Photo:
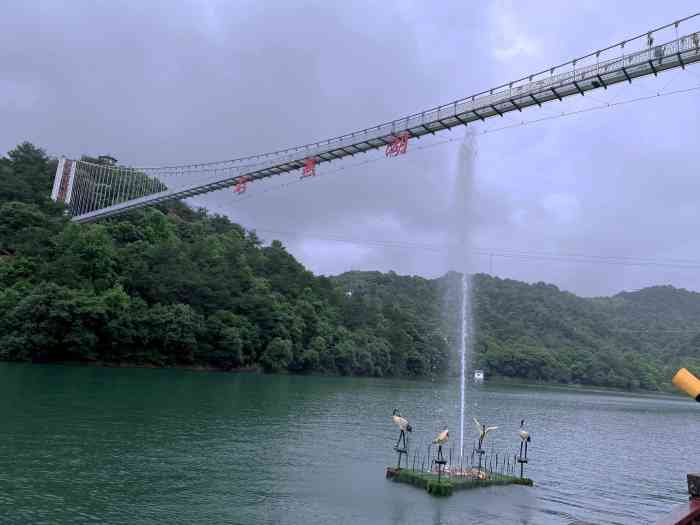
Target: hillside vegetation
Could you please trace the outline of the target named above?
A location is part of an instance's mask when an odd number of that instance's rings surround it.
[[[624,388],[663,389],[670,387],[670,379],[680,365],[699,371],[698,348],[700,329],[700,317],[696,313],[700,305],[700,294],[665,286],[654,287],[630,293],[624,292],[609,298],[581,298],[543,283],[532,285],[478,275],[476,281],[477,354],[479,362],[485,367],[503,376],[522,377],[567,383],[577,383]]]
[[[583,298],[560,290],[554,285],[542,283],[530,284],[478,274],[473,277],[474,363],[491,375],[570,384],[582,384],[631,389],[668,390],[672,376],[680,365],[700,372],[700,294],[667,286],[657,286],[630,293],[624,292],[609,298]],[[404,277],[376,272],[350,272],[333,279],[346,290],[354,290],[353,296],[359,304],[361,294],[367,304],[393,302],[402,309],[419,313],[427,319],[443,319],[435,327],[447,337],[450,348],[456,348],[461,276],[455,273],[430,281],[417,277]],[[358,306],[358,313],[367,310]],[[452,365],[457,360],[453,352]]]
[[[41,362],[75,361],[160,366],[209,366],[223,369],[256,368],[278,371],[384,376],[435,376],[449,373],[454,362],[460,275],[452,273],[435,280],[377,272],[350,272],[334,277],[315,276],[303,267],[278,240],[269,244],[225,218],[178,203],[134,212],[94,224],[78,225],[69,222],[63,208],[49,200],[55,164],[39,149],[25,142],[0,159],[0,359]],[[476,274],[474,280],[475,362],[491,375],[626,388],[663,389],[676,365],[699,367],[700,294],[663,286],[604,298],[584,299],[542,283],[533,285]]]
[[[68,221],[62,208],[49,200],[55,166],[41,150],[24,143],[0,160],[0,359],[49,362],[84,361],[164,366],[201,365],[221,368],[260,367],[270,371],[318,372],[363,375],[425,376],[444,372],[448,347],[432,331],[437,319],[416,319],[416,313],[389,302],[371,306],[361,317],[356,316],[357,298],[345,294],[331,279],[309,273],[277,240],[266,246],[256,235],[220,216],[210,216],[203,210],[194,211],[182,204],[143,210],[94,224],[78,225]]]

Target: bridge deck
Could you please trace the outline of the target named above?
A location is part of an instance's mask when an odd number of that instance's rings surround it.
[[[87,222],[123,213],[129,210],[172,200],[178,200],[233,186],[245,176],[251,181],[302,169],[307,159],[312,158],[318,163],[328,162],[387,146],[399,135],[406,132],[412,139],[454,127],[501,116],[513,112],[574,96],[581,96],[590,91],[605,89],[613,85],[687,66],[700,60],[700,34],[695,32],[660,45],[652,45],[653,39],[651,32],[570,62],[470,97],[369,128],[324,141],[276,152],[219,163],[209,163],[192,166],[157,168],[150,171],[155,176],[181,172],[195,173],[199,170],[222,175],[211,179],[144,195],[83,213],[78,212],[72,219],[77,222]],[[625,54],[625,45],[646,37],[646,45],[643,49]],[[601,61],[599,56],[612,50],[618,55],[613,58]],[[654,31],[670,28],[670,24]],[[677,29],[679,21],[672,25]],[[686,19],[696,18],[699,13]]]

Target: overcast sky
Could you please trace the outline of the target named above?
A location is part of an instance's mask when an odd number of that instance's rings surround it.
[[[111,154],[126,164],[152,166],[227,159],[328,138],[466,96],[584,54],[693,13],[698,1],[651,2],[590,0],[586,2],[525,1],[379,2],[206,1],[198,2],[89,1],[53,2],[9,0],[0,19],[0,152],[27,139],[54,155]],[[700,291],[700,171],[697,166],[699,130],[698,91],[497,131],[501,126],[627,99],[700,85],[700,65],[684,70],[474,126],[478,151],[475,163],[472,231],[475,250],[495,254],[472,257],[476,270],[527,281],[545,281],[582,295],[605,295],[655,284],[670,284]],[[252,186],[243,200],[228,190],[196,199],[193,203],[227,215],[266,238],[280,237],[294,255],[316,273],[333,274],[349,270],[386,270],[434,277],[449,269],[446,254],[428,248],[447,244],[462,128],[411,144],[406,156],[359,166],[360,158],[330,165],[319,177],[275,191],[266,190],[298,178],[298,173]],[[532,258],[532,254],[581,254],[593,257],[626,257],[652,259],[644,266],[582,262],[569,258]],[[657,264],[669,259],[695,261],[696,269]],[[452,143],[424,148],[445,138],[456,138]],[[512,252],[528,252],[528,258],[503,257]],[[686,31],[700,30],[699,20]]]

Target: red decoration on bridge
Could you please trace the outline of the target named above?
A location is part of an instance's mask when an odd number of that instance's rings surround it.
[[[252,178],[248,176],[244,176],[238,179],[237,178],[236,184],[234,187],[234,192],[238,194],[242,194],[246,192],[247,187],[247,183],[251,181],[253,179]]]
[[[408,141],[411,135],[407,132],[404,132],[394,138],[391,143],[386,146],[385,155],[388,157],[397,156],[406,153],[407,149]]]
[[[302,172],[302,178],[311,176],[315,176],[315,172],[316,160],[315,158],[307,158],[305,161]]]

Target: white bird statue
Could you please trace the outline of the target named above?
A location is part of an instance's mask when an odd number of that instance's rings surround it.
[[[524,420],[525,419],[521,420],[520,429],[518,433],[520,437],[523,442],[530,442],[531,438],[529,432],[524,429]]]
[[[447,442],[449,438],[449,432],[446,426],[443,431],[438,434],[432,443],[438,445],[438,449],[437,454],[433,462],[437,465],[438,475],[438,480],[440,480],[442,472],[443,467],[447,462],[443,454],[442,448]]]
[[[528,431],[524,429],[524,420],[525,419],[521,420],[520,428],[518,432],[520,439],[521,437],[520,452],[520,457],[523,458],[523,444],[525,448],[525,460],[527,457],[527,444],[531,441],[531,437]]]
[[[482,424],[475,418],[473,418],[479,433],[479,442],[478,449],[481,450],[483,442],[489,432],[496,430],[499,427],[495,426],[488,427],[484,424]]]
[[[397,408],[394,408],[392,415],[392,421],[400,428],[400,433],[394,448],[399,454],[399,463],[398,468],[400,468],[401,458],[401,454],[408,454],[406,438],[406,432],[412,432],[412,428],[407,419],[401,416]]]
[[[436,438],[431,442],[434,444],[442,445],[446,443],[448,443],[447,442],[449,438],[449,432],[447,426],[443,431],[438,434]]]
[[[392,416],[392,421],[399,427],[401,431],[406,432],[412,432],[412,428],[407,419],[401,416],[398,409],[394,408]]]

